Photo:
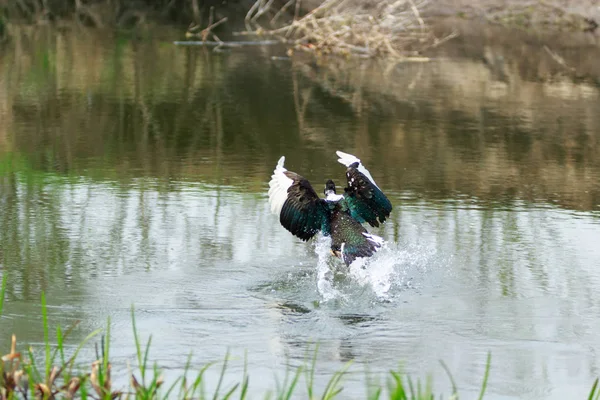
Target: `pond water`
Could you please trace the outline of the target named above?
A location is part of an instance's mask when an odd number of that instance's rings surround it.
[[[477,48],[458,38],[430,62],[376,65],[300,62],[283,58],[284,50],[273,47],[215,53],[207,49],[173,46],[171,39],[139,39],[71,30],[55,32],[38,29],[24,30],[2,48],[0,76],[0,272],[8,277],[7,301],[0,325],[0,347],[7,352],[11,333],[40,352],[43,338],[39,296],[46,293],[51,327],[79,322],[68,341],[71,348],[110,317],[113,362],[119,371],[135,360],[130,307],[135,304],[137,328],[144,341],[152,334],[151,359],[156,360],[169,380],[181,374],[191,350],[194,369],[232,353],[227,380],[240,381],[246,352],[253,396],[273,388],[287,366],[300,366],[318,341],[318,387],[351,359],[354,363],[344,385],[344,398],[364,398],[365,369],[376,375],[400,366],[413,377],[433,376],[435,389],[449,394],[451,385],[438,360],[445,361],[465,398],[478,394],[488,350],[493,355],[487,398],[572,398],[586,396],[600,371],[600,102],[600,80],[592,75],[574,76],[539,46],[529,42],[518,49],[486,44]],[[395,206],[388,223],[372,231],[385,238],[387,246],[368,262],[345,269],[329,255],[323,239],[305,243],[291,236],[268,211],[267,185],[278,158],[285,154],[287,168],[308,178],[320,194],[327,178],[343,183],[344,167],[336,162],[335,149],[358,155]],[[569,48],[567,61],[585,64],[598,50]],[[92,360],[92,345],[81,358]]]

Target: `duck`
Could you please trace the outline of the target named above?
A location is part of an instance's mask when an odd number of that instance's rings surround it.
[[[307,179],[300,175],[284,168],[285,156],[280,156],[269,182],[268,199],[271,212],[279,217],[280,224],[291,233],[303,241],[307,241],[320,232],[325,236],[331,237],[331,253],[342,260],[348,266],[357,258],[370,257],[383,246],[383,238],[369,232],[362,224],[368,224],[372,227],[378,227],[386,221],[392,210],[392,204],[379,187],[360,159],[353,155],[337,150],[338,162],[345,166],[347,185],[343,190],[343,194],[337,194],[335,182],[329,178],[325,183],[324,198],[320,197]]]

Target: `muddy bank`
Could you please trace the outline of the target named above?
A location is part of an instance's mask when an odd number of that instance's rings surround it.
[[[563,0],[533,1],[511,0],[478,0],[474,1],[466,0],[433,0],[428,8],[430,15],[453,15],[460,13],[470,16],[478,16],[482,17],[489,16],[501,12],[513,10],[527,10],[533,15],[544,12],[549,12],[553,11],[556,15],[564,15],[571,14],[589,18],[598,18],[600,15],[600,9],[597,2],[592,0],[579,0],[567,1]]]
[[[227,17],[229,21],[229,29],[237,28],[242,24],[244,18],[253,6],[264,11],[268,3],[269,13],[265,12],[265,16],[272,16],[281,10],[283,14],[289,17],[297,13],[303,15],[326,3],[336,3],[323,0],[306,0],[298,1],[298,8],[295,3],[282,0],[230,0],[225,2],[220,0],[166,0],[156,1],[142,0],[134,2],[101,0],[89,1],[23,0],[17,1],[5,0],[0,2],[0,25],[10,22],[43,23],[54,22],[66,19],[74,19],[88,26],[107,27],[131,27],[150,22],[188,24],[193,23],[198,24],[207,23],[210,9],[213,9],[215,18]],[[527,27],[545,27],[595,31],[600,20],[600,5],[594,0],[577,0],[571,1],[559,0],[537,1],[505,0],[431,0],[414,2],[423,18],[434,19],[443,16],[456,16],[512,26]],[[381,0],[361,1],[365,8],[375,8],[381,5]]]
[[[600,23],[600,4],[593,0],[549,0],[545,1],[535,0],[529,1],[513,0],[431,0],[423,2],[415,1],[423,18],[430,22],[435,23],[437,18],[453,16],[466,19],[523,28],[538,28],[580,30],[590,30],[595,31]],[[302,0],[302,7],[306,13],[322,4],[324,0]],[[380,1],[370,1],[375,5]]]
[[[597,35],[586,32],[569,32],[513,29],[509,27],[473,20],[466,20],[454,17],[437,18],[433,28],[436,35],[443,35],[453,31],[458,32],[458,36],[448,43],[425,52],[424,54],[433,58],[467,58],[481,63],[502,81],[509,80],[506,70],[510,64],[519,71],[520,78],[532,81],[548,81],[565,78],[574,81],[586,81],[600,85],[600,41]]]

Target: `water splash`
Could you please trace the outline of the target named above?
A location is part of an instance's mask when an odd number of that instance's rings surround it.
[[[318,258],[317,269],[317,290],[325,302],[334,299],[344,299],[354,292],[368,288],[375,297],[381,301],[391,300],[395,295],[408,289],[415,289],[421,284],[426,273],[435,258],[435,252],[430,249],[426,249],[415,246],[401,246],[397,244],[384,241],[382,248],[370,258],[358,258],[348,268],[341,261],[330,254],[331,239],[327,237],[319,237],[315,242],[315,252]]]
[[[330,260],[332,257],[330,253],[331,243],[331,238],[329,237],[320,236],[315,242],[315,251],[318,257],[317,268],[317,288],[319,293],[323,298],[324,301],[328,301],[341,296],[340,292],[334,288],[334,270],[330,264]]]

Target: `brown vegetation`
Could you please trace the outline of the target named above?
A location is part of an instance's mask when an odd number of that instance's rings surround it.
[[[427,16],[457,16],[467,19],[475,19],[489,23],[524,29],[543,29],[588,32],[592,33],[596,31],[600,22],[600,8],[595,0],[480,0],[436,0],[434,7],[427,8]]]
[[[324,23],[330,23],[333,29],[341,23],[356,24],[365,18],[372,17],[364,21],[375,30],[390,29],[387,25],[401,23],[393,28],[400,32],[417,28],[421,30],[428,18],[443,15],[480,18],[489,22],[522,27],[534,27],[547,26],[595,32],[600,22],[600,10],[594,0],[575,0],[567,2],[559,0],[475,0],[367,0],[230,0],[226,2],[219,0],[139,0],[135,1],[121,0],[0,0],[0,29],[5,21],[39,23],[67,19],[74,19],[89,26],[104,27],[130,27],[142,22],[154,21],[206,25],[210,9],[214,8],[218,20],[224,17],[246,17],[247,26],[260,22],[269,26],[262,29],[271,30],[276,23],[294,24],[293,30],[301,30],[303,23],[310,23],[317,12]],[[237,22],[229,25],[228,31],[237,29]],[[311,14],[311,18],[299,24],[301,18]],[[388,14],[383,21],[378,21],[382,14]]]
[[[269,35],[274,36],[298,49],[322,54],[355,55],[366,57],[381,56],[396,58],[404,58],[428,47],[435,46],[449,38],[437,39],[421,16],[419,9],[425,5],[425,1],[401,0],[383,0],[366,2],[359,0],[326,0],[303,16],[300,12],[300,0],[290,0],[279,8],[274,8],[272,0],[257,0],[246,16],[246,31],[241,34]],[[282,22],[280,17],[293,8],[294,12],[287,21]],[[265,28],[261,23],[267,23],[271,28]]]
[[[87,26],[100,27],[130,27],[151,21],[189,24],[191,22],[200,23],[207,18],[210,7],[217,6],[219,13],[245,13],[252,3],[252,0],[229,0],[225,6],[222,1],[212,0],[139,0],[135,1],[121,0],[0,0],[0,21],[4,20],[16,22],[42,23],[67,19],[73,19]]]

